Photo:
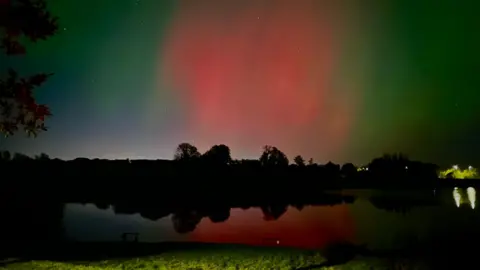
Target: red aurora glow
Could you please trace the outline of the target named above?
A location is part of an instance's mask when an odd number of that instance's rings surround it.
[[[301,154],[307,157],[318,157],[319,152],[325,157],[333,158],[340,152],[350,128],[353,107],[352,100],[335,84],[340,58],[339,44],[340,28],[333,23],[337,8],[316,0],[234,1],[222,1],[216,0],[194,1],[179,1],[177,14],[174,18],[162,56],[163,82],[168,81],[169,86],[179,91],[189,120],[189,128],[197,146],[205,148],[218,143],[224,143],[230,146],[234,155],[258,156],[264,144],[276,145],[288,155]]]

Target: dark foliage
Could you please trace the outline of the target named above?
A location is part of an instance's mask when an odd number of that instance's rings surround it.
[[[34,97],[34,90],[44,84],[49,77],[54,74],[48,73],[39,73],[31,76],[21,77],[14,69],[9,69],[6,75],[0,79],[0,133],[6,136],[14,135],[21,127],[29,136],[36,136],[39,132],[47,130],[44,122],[46,117],[51,116],[50,109],[45,105],[37,103]],[[9,56],[26,54],[26,45],[21,43],[22,38],[25,38],[31,42],[36,42],[39,40],[45,40],[55,34],[58,29],[57,18],[53,16],[48,12],[45,0],[4,0],[0,2],[0,49]]]

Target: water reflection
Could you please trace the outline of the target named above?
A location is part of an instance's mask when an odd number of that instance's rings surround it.
[[[281,217],[274,219],[265,216],[264,209],[258,208],[251,208],[247,210],[236,208],[232,209],[230,218],[224,222],[215,224],[208,219],[202,219],[197,228],[189,234],[189,240],[199,242],[234,243],[253,245],[273,246],[278,245],[302,248],[321,248],[332,242],[341,241],[355,242],[355,224],[349,209],[348,203],[334,206],[306,206],[301,210],[289,206]]]
[[[471,208],[474,209],[475,209],[476,199],[476,191],[473,187],[469,187],[468,189],[467,187],[467,193],[468,199],[470,203]]]
[[[168,209],[137,207],[138,208],[117,205],[101,210],[92,205],[66,205],[64,224],[70,239],[81,241],[121,241],[120,234],[127,232],[139,233],[139,242],[180,241],[234,243],[254,245],[283,246],[306,248],[322,248],[330,243],[338,241],[346,241],[358,244],[368,243],[371,248],[387,249],[414,246],[421,242],[426,243],[432,239],[446,238],[451,231],[460,232],[471,237],[480,223],[480,214],[476,211],[462,211],[462,205],[473,209],[476,205],[476,189],[471,188],[457,188],[453,190],[453,196],[456,207],[452,207],[452,189],[439,189],[434,197],[432,190],[398,191],[373,191],[349,203],[340,201],[332,206],[322,205],[311,206],[275,204],[261,206],[228,208],[211,207],[194,209],[184,208]]]
[[[277,203],[265,205],[228,207],[215,205],[191,206],[154,206],[146,204],[135,204],[115,203],[114,205],[98,203],[94,204],[44,204],[22,201],[22,206],[14,207],[10,204],[4,204],[2,229],[13,236],[25,234],[24,239],[30,239],[37,235],[43,235],[47,227],[54,232],[48,234],[48,238],[53,239],[55,235],[77,241],[122,241],[121,236],[128,232],[138,235],[141,242],[182,241],[223,242],[259,245],[277,245],[307,248],[320,248],[331,242],[343,240],[387,248],[410,245],[419,239],[433,239],[437,237],[443,237],[451,231],[460,232],[470,237],[476,234],[480,237],[477,229],[480,224],[480,212],[468,210],[476,208],[476,191],[474,187],[453,189],[453,199],[456,207],[452,207],[452,189],[438,189],[434,195],[432,190],[398,190],[388,191],[382,190],[358,191],[358,197],[352,189],[351,195],[330,195],[318,200],[323,202],[310,205]],[[405,239],[416,239],[409,242]]]
[[[456,186],[453,191],[453,198],[455,202],[455,205],[459,208],[462,203],[462,197],[460,192],[458,188]]]
[[[471,209],[475,209],[476,203],[476,192],[475,188],[471,187],[469,187],[465,190],[462,188],[455,187],[453,190],[453,197],[455,204],[458,208],[462,205],[468,203],[471,208]]]

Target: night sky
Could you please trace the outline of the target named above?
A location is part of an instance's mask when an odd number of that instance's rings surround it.
[[[431,1],[403,0],[399,1],[241,0],[50,0],[50,10],[61,19],[58,36],[28,47],[27,56],[0,58],[0,63],[15,67],[25,75],[41,72],[55,72],[54,76],[37,92],[38,102],[49,104],[54,115],[46,124],[51,128],[36,139],[26,139],[20,134],[1,143],[11,150],[31,154],[44,153],[67,160],[78,157],[99,158],[172,158],[176,146],[182,142],[191,142],[203,152],[213,145],[222,143],[231,147],[233,158],[259,158],[264,144],[275,145],[291,158],[298,154],[321,163],[329,161],[363,163],[386,152],[403,152],[412,158],[445,165],[460,164],[480,165],[480,101],[480,21],[478,1]]]

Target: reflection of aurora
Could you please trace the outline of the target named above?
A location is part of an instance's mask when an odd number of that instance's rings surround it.
[[[188,235],[189,241],[200,242],[229,243],[266,246],[275,245],[303,248],[320,248],[330,243],[341,241],[354,241],[354,224],[349,212],[347,204],[354,203],[355,197],[351,196],[326,196],[321,203],[303,205],[299,204],[290,205],[281,203],[248,207],[247,206],[230,208],[224,206],[188,208],[163,210],[157,207],[129,207],[125,205],[115,205],[113,209],[115,214],[128,213],[139,213],[142,217],[155,220],[170,216],[175,232]]]
[[[476,192],[475,188],[471,187],[468,187],[465,191],[464,189],[455,187],[453,191],[453,198],[457,207],[459,207],[464,204],[469,204],[472,209],[475,209],[476,201]]]
[[[231,209],[230,216],[225,222],[215,223],[208,218],[201,220],[196,228],[189,235],[189,240],[196,242],[230,243],[260,246],[278,246],[304,248],[323,248],[330,243],[343,242],[355,242],[355,224],[350,212],[348,204],[341,204],[333,206],[307,206],[300,210],[295,207],[291,207],[277,219],[272,216],[266,216],[265,209],[257,208],[252,208],[245,210],[239,208]],[[280,215],[280,207],[274,210]]]

